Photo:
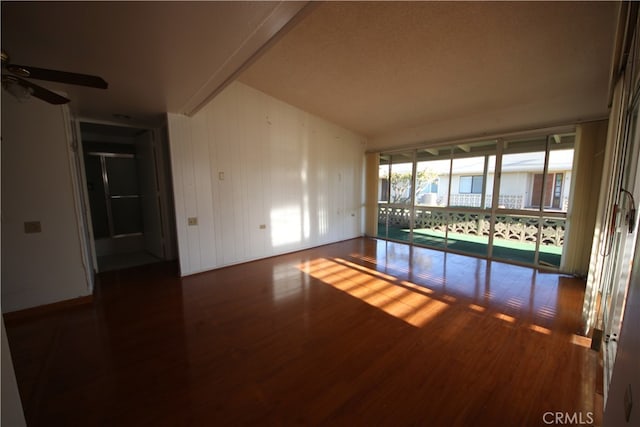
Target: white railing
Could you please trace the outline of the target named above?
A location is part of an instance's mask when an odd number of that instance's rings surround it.
[[[482,198],[482,194],[473,194],[459,193],[457,194],[451,194],[450,197],[449,206],[468,207],[481,207]],[[525,200],[523,195],[500,195],[499,197],[498,204],[500,208],[509,209],[521,209],[525,208]],[[438,195],[434,193],[429,193],[421,196],[418,200],[418,204],[430,206],[437,206],[444,207],[446,201],[444,196]],[[485,206],[489,207],[492,203],[492,195],[485,195]]]
[[[494,238],[498,238],[525,243],[536,243],[539,228],[541,227],[541,245],[561,247],[563,245],[566,225],[566,218],[544,218],[540,219],[535,217],[511,215],[497,215],[495,225]],[[490,232],[490,216],[481,213],[459,212],[454,212],[447,210],[434,210],[426,208],[415,207],[414,228],[444,232],[448,230],[449,232],[480,236],[488,236]],[[391,227],[398,228],[409,228],[411,221],[411,212],[409,208],[384,205],[378,205],[378,223],[382,225],[387,224]]]
[[[482,194],[466,194],[451,194],[449,206],[453,207],[481,207],[482,198]],[[499,195],[498,207],[504,209],[526,209],[525,199],[523,195]],[[417,205],[445,207],[446,202],[445,197],[434,193],[427,193],[418,198]],[[567,212],[568,208],[568,197],[564,197],[562,201],[562,211]],[[489,208],[492,204],[492,195],[485,195],[485,206]]]

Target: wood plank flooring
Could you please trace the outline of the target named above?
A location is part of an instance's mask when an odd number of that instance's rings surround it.
[[[598,424],[602,412],[595,398],[597,354],[589,349],[589,340],[579,336],[584,282],[572,278],[521,267],[383,241],[362,238],[179,279],[175,264],[157,264],[99,275],[93,304],[25,320],[8,322],[6,326],[27,421],[30,426],[222,426],[234,425],[543,426],[546,412],[592,414]]]

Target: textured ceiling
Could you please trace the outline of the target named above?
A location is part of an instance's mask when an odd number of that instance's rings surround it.
[[[155,121],[167,112],[187,113],[194,110],[214,92],[257,52],[304,6],[305,2],[158,2],[154,1],[132,2],[2,2],[2,48],[8,52],[13,63],[99,75],[109,82],[109,89],[104,91],[74,86],[42,82],[42,86],[67,93],[72,101],[71,110],[85,117],[113,119],[112,114],[128,115],[136,122]]]
[[[314,3],[292,21],[305,2],[148,2],[2,2],[2,45],[15,63],[101,75],[111,84],[106,91],[42,82],[43,86],[68,93],[73,111],[81,116],[109,120],[116,114],[132,116],[137,124],[159,119],[165,112],[192,113],[244,65],[257,57],[240,80],[273,96],[367,136],[370,148],[398,145],[600,118],[607,115],[607,91],[617,2],[336,2]],[[282,28],[289,29],[274,41],[273,36]],[[260,56],[255,55],[270,43],[270,48]]]
[[[617,4],[613,2],[344,2],[328,2],[319,5],[239,77],[245,83],[292,104],[367,136],[371,147],[382,147],[455,137],[588,120],[606,116],[609,75]]]

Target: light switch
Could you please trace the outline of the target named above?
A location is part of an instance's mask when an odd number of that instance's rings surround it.
[[[224,172],[219,172],[219,180],[223,181],[225,179],[225,175]]]
[[[26,234],[41,233],[41,225],[40,221],[27,221],[29,222],[24,222],[24,231]]]

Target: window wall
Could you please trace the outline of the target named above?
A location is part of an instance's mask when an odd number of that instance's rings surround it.
[[[379,182],[378,236],[400,241],[411,242],[412,238],[411,216],[413,211],[414,197],[414,189],[417,185],[414,179],[414,154],[410,152],[387,154],[380,154]]]
[[[438,147],[427,147],[409,151],[380,154],[378,205],[378,236],[429,247],[530,265],[560,268],[570,195],[573,160],[574,133],[535,136],[535,138],[494,140]]]

